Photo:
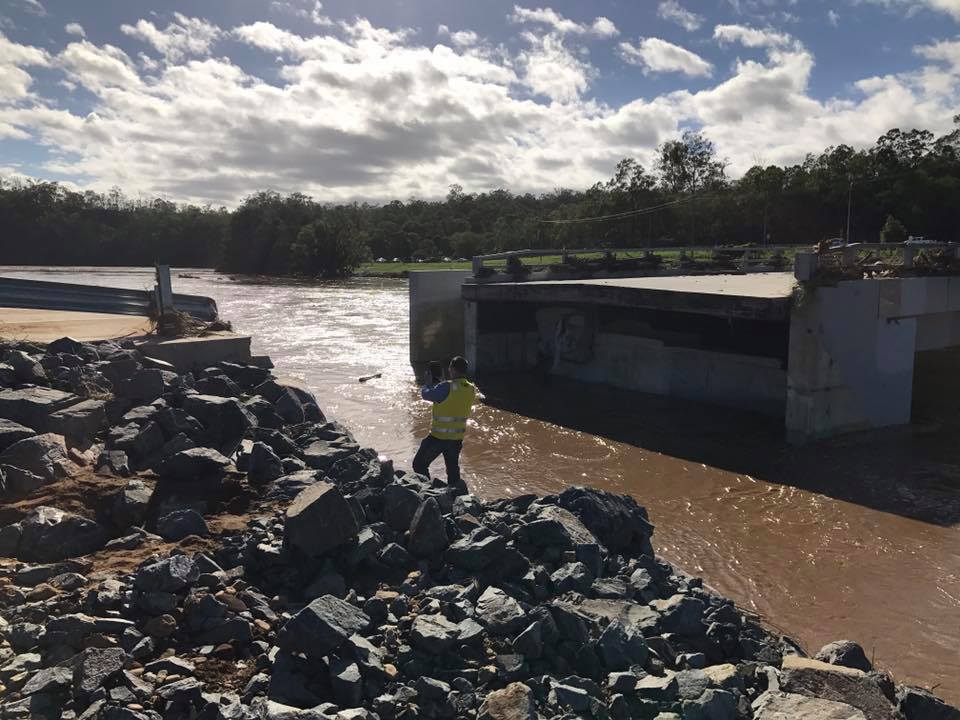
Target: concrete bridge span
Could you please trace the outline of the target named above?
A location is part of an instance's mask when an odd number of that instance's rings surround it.
[[[774,272],[535,280],[525,282],[477,281],[463,272],[457,278],[441,273],[421,273],[411,284],[411,356],[423,347],[413,329],[422,307],[429,306],[433,340],[444,334],[451,342],[430,345],[431,357],[464,353],[478,375],[523,372],[551,374],[629,390],[683,398],[749,410],[779,419],[790,442],[802,443],[849,432],[910,423],[918,358],[960,346],[960,277],[947,276],[871,278],[798,283],[794,273]],[[429,359],[421,350],[418,361]]]

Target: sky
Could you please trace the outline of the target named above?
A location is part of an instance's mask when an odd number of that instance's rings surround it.
[[[104,191],[117,185],[129,195],[232,207],[256,191],[303,192],[321,201],[382,201],[443,197],[454,183],[473,193],[497,188],[538,193],[563,187],[581,189],[610,177],[618,160],[631,156],[652,169],[657,145],[695,129],[712,139],[734,178],[756,164],[793,164],[832,145],[870,146],[891,127],[948,131],[960,109],[960,0],[623,0],[504,2],[497,0],[242,0],[1,0],[0,5],[0,175],[57,180],[72,188]]]

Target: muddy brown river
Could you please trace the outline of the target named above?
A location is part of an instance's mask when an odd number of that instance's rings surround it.
[[[947,700],[960,704],[960,446],[941,417],[912,427],[795,450],[784,446],[778,422],[709,407],[523,376],[480,383],[488,401],[476,411],[464,449],[464,475],[474,492],[485,497],[532,492],[551,493],[575,483],[633,494],[648,510],[656,528],[654,543],[663,556],[760,615],[772,626],[798,640],[811,652],[832,639],[847,638],[860,642],[877,665],[893,671],[899,681],[932,687]],[[188,271],[193,277],[174,277],[175,291],[211,295],[236,330],[253,335],[254,351],[272,356],[280,374],[301,379],[314,390],[325,413],[347,424],[361,441],[407,467],[429,422],[429,405],[420,401],[408,361],[406,281],[373,279],[317,284],[232,279],[209,271]],[[1,275],[136,288],[152,286],[151,271],[138,269],[59,268],[55,270],[0,268]],[[360,385],[357,377],[382,371],[382,378]]]

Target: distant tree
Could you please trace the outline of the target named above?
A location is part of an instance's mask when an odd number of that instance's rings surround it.
[[[337,221],[318,220],[301,227],[291,248],[291,259],[298,273],[316,277],[331,278],[348,276],[356,270],[366,257],[366,249],[359,240],[359,236]]]
[[[680,140],[667,141],[659,146],[657,164],[661,185],[667,190],[674,193],[687,192],[694,193],[705,188],[721,186],[725,183],[725,162],[717,159],[715,145],[701,133],[686,130]]]
[[[888,215],[887,219],[881,233],[881,242],[886,243],[899,243],[904,242],[907,238],[907,231],[903,224],[892,215]]]
[[[488,247],[489,243],[487,235],[470,231],[463,231],[453,234],[450,238],[450,242],[451,250],[455,256],[469,258],[484,253]]]

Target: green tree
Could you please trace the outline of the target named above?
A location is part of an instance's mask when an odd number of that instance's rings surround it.
[[[904,242],[907,238],[907,231],[903,224],[892,215],[888,215],[887,219],[881,232],[881,242],[886,243],[899,243]]]
[[[340,223],[318,220],[301,227],[291,248],[291,258],[298,274],[326,278],[344,277],[353,273],[366,258],[366,248],[360,241],[359,236]]]

